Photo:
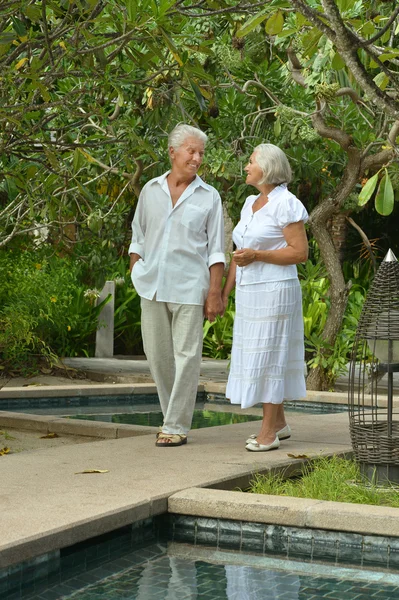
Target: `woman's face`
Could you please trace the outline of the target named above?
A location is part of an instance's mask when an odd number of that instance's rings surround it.
[[[244,170],[247,174],[246,183],[252,185],[257,186],[263,177],[263,173],[261,168],[259,166],[256,161],[256,151],[250,157],[249,161]]]

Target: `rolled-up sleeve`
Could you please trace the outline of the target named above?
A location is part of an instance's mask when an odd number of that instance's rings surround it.
[[[144,241],[145,233],[144,210],[144,189],[140,195],[132,223],[132,238],[131,243],[128,250],[128,254],[135,253],[144,259]]]
[[[213,202],[213,207],[208,217],[207,225],[208,241],[208,267],[210,267],[214,264],[219,263],[225,264],[224,243],[224,224],[222,202],[219,194],[215,191]]]

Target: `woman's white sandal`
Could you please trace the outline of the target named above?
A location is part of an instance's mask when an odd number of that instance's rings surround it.
[[[276,431],[276,436],[278,437],[280,441],[290,438],[292,432],[290,426],[287,424],[286,426],[277,432]],[[252,434],[246,441],[245,443],[248,444],[253,443],[253,441],[256,441],[257,435],[258,434]]]
[[[254,440],[246,445],[246,449],[249,451],[256,452],[263,452],[279,448],[280,444],[279,438],[276,436],[275,441],[268,445],[259,444],[256,440]]]

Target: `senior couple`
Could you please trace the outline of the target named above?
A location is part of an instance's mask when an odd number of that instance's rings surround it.
[[[301,294],[296,265],[307,258],[308,247],[304,224],[308,217],[304,205],[286,188],[291,179],[290,165],[283,151],[271,144],[261,144],[255,148],[246,167],[246,182],[259,192],[247,198],[232,236],[235,247],[224,287],[222,281],[225,266],[223,217],[221,199],[216,189],[204,182],[197,173],[202,163],[207,136],[197,128],[183,124],[175,126],[168,139],[171,170],[148,182],[142,189],[132,224],[132,242],[129,248],[132,282],[141,298],[143,346],[157,389],[163,415],[163,424],[155,439],[158,447],[174,447],[186,444],[195,405],[202,353],[203,318],[213,320],[224,313],[230,293],[235,286],[236,311],[231,362],[226,394],[232,403],[247,408],[262,402],[263,416],[260,431],[245,441],[247,451],[268,451],[279,447],[280,441],[290,437],[291,430],[284,417],[283,400],[305,397],[303,328]]]

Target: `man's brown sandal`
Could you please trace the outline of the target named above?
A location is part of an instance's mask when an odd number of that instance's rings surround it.
[[[187,436],[183,434],[171,434],[160,432],[158,432],[156,436],[157,440],[156,442],[156,446],[161,447],[174,447],[183,445],[187,443]],[[164,439],[166,441],[160,441]]]

